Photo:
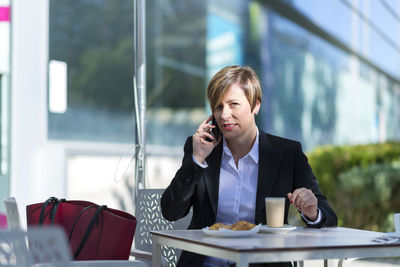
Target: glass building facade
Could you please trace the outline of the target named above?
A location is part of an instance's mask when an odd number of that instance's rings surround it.
[[[258,119],[260,129],[301,141],[308,150],[322,144],[365,143],[400,138],[398,105],[400,72],[399,5],[396,1],[351,1],[343,0],[315,1],[237,1],[233,4],[229,1],[173,1],[152,0],[146,2],[147,90],[147,139],[149,145],[180,146],[209,112],[205,97],[205,89],[211,76],[222,67],[233,64],[248,65],[254,68],[261,79],[264,92],[263,109]],[[50,0],[49,60],[58,60],[68,63],[68,81],[67,110],[61,113],[49,111],[49,139],[131,142],[134,138],[132,77],[133,55],[133,7],[131,1],[79,1],[78,5],[71,6],[65,0]]]
[[[399,3],[386,1],[356,1],[336,0],[307,2],[303,1],[203,1],[179,0],[175,1],[149,0],[146,4],[146,61],[147,71],[146,106],[147,110],[146,129],[148,169],[150,185],[165,186],[179,164],[170,164],[180,160],[184,141],[210,113],[205,95],[208,80],[222,67],[233,64],[248,65],[255,69],[261,80],[264,95],[261,112],[257,119],[259,128],[270,133],[301,141],[306,151],[325,144],[348,144],[376,142],[400,138],[400,41],[395,39],[400,29],[400,22],[390,11],[399,14]],[[79,1],[79,5],[70,5],[64,0],[50,0],[49,45],[49,59],[67,62],[68,91],[66,111],[61,113],[49,111],[48,133],[49,139],[132,143],[134,138],[132,74],[133,60],[133,7],[131,1]],[[168,161],[170,168],[164,166]]]
[[[205,89],[211,76],[222,67],[231,64],[248,65],[254,68],[260,77],[264,95],[261,111],[257,118],[259,128],[270,133],[301,141],[305,149],[309,151],[318,146],[328,144],[348,144],[371,143],[400,139],[400,19],[400,3],[393,1],[349,1],[343,0],[315,1],[235,1],[206,1],[201,3],[188,1],[175,1],[167,5],[164,1],[147,1],[147,22],[148,63],[147,68],[148,118],[147,122],[148,144],[182,146],[186,136],[192,135],[196,126],[210,114],[205,98]]]

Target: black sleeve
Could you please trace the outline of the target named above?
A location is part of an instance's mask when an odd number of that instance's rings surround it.
[[[337,217],[335,213],[329,205],[325,195],[321,193],[318,185],[318,181],[312,171],[311,167],[308,162],[307,156],[303,153],[302,148],[299,142],[296,149],[295,164],[295,188],[299,188],[304,187],[312,190],[318,200],[318,207],[322,213],[321,223],[314,225],[308,225],[312,227],[337,226]],[[306,224],[308,223],[303,220]]]
[[[192,152],[192,137],[189,137],[186,141],[184,148],[184,156],[181,167],[176,173],[174,178],[164,192],[161,199],[161,209],[163,217],[168,220],[173,221],[180,219],[187,215],[192,204],[192,198],[195,192],[197,183],[198,183],[203,175],[203,168],[199,166],[193,161]]]

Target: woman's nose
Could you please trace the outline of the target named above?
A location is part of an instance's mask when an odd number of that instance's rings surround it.
[[[221,115],[221,118],[224,120],[228,119],[231,115],[231,112],[229,108],[223,108]]]

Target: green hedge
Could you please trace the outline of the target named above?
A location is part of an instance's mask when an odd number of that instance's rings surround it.
[[[307,155],[314,172],[319,182],[320,189],[327,197],[330,204],[337,214],[339,221],[339,226],[351,227],[370,230],[381,231],[393,231],[393,221],[392,216],[394,212],[400,212],[400,142],[385,142],[387,143],[350,146],[327,146],[319,147],[312,151]]]

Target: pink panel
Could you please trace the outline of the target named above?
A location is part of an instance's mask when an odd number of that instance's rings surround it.
[[[0,229],[6,229],[8,227],[7,224],[7,218],[5,214],[0,213]]]
[[[10,7],[8,6],[1,6],[0,9],[0,22],[9,22],[10,20]]]

